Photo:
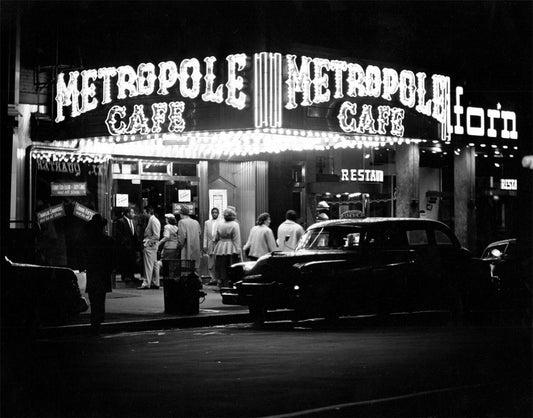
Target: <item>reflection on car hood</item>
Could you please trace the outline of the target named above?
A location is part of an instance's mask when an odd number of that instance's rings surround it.
[[[341,250],[301,250],[294,252],[274,252],[259,259],[255,266],[245,274],[248,276],[262,275],[262,281],[274,281],[282,279],[287,281],[296,271],[296,266],[300,266],[306,262],[323,261],[332,261],[350,258],[359,252],[348,252]]]

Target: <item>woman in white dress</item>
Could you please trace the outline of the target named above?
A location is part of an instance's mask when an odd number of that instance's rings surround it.
[[[236,219],[236,212],[228,207],[223,213],[224,221],[218,223],[216,228],[214,253],[215,257],[215,275],[220,287],[226,287],[229,285],[228,272],[230,266],[235,263],[241,261],[241,244],[240,227]]]

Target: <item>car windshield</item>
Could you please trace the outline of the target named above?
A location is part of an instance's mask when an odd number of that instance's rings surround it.
[[[316,250],[355,249],[372,242],[372,239],[368,231],[362,227],[350,225],[339,225],[335,226],[309,229],[300,240],[296,250]]]

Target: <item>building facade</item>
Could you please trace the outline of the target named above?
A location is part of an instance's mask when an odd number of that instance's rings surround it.
[[[18,96],[13,99],[12,116],[17,122],[12,131],[10,218],[12,228],[34,228],[44,261],[50,264],[77,266],[77,240],[85,224],[96,211],[113,220],[127,207],[133,207],[139,216],[146,205],[154,206],[160,217],[186,204],[201,224],[209,218],[210,208],[236,207],[244,241],[258,214],[267,211],[272,215],[274,231],[283,220],[286,209],[296,210],[304,227],[316,222],[318,202],[327,202],[329,219],[358,216],[428,217],[450,224],[464,246],[479,252],[486,243],[515,233],[519,122],[511,104],[501,104],[493,97],[484,107],[469,105],[476,98],[467,98],[462,86],[446,74],[426,72],[411,66],[380,63],[342,56],[336,52],[297,46],[285,52],[242,51],[237,53],[178,57],[153,62],[143,61],[93,67],[13,68]]]

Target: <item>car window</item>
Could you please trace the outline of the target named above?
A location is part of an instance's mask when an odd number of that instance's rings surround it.
[[[448,246],[448,245],[452,246],[453,242],[449,235],[447,234],[443,231],[439,230],[435,230],[435,240],[437,245],[440,246]]]
[[[386,248],[406,248],[408,243],[405,231],[397,228],[392,228],[385,231],[383,235],[383,243]]]
[[[418,229],[414,230],[407,230],[408,245],[412,246],[428,245],[428,238],[427,231],[424,229]]]
[[[368,232],[362,228],[350,225],[348,226],[338,226],[323,228],[318,228],[307,231],[301,239],[296,250],[305,249],[317,249],[321,250],[334,249],[354,249],[366,244],[369,237]]]

